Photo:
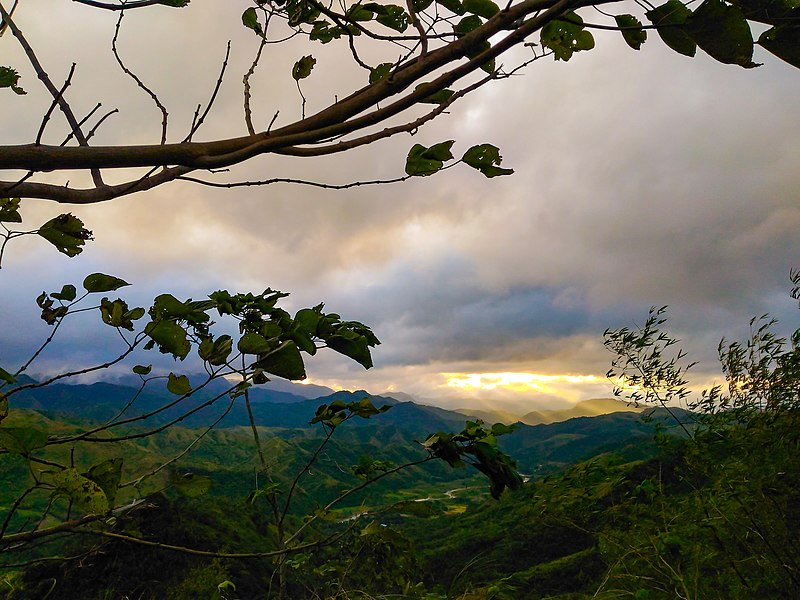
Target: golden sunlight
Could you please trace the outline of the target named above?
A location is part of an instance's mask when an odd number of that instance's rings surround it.
[[[595,384],[603,382],[606,378],[593,375],[548,375],[529,373],[504,372],[500,373],[477,373],[467,374],[447,373],[443,374],[447,379],[446,386],[452,388],[493,390],[499,388],[516,391],[543,391],[555,385],[562,384]]]

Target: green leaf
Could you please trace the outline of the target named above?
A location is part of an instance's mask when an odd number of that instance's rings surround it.
[[[0,447],[5,449],[12,454],[28,455],[34,450],[44,447],[47,444],[48,434],[46,430],[32,427],[4,427],[0,429]]]
[[[504,435],[512,433],[515,429],[515,425],[506,425],[502,423],[495,423],[491,428],[491,434],[495,436]]]
[[[373,11],[366,8],[362,4],[358,3],[353,5],[346,11],[345,16],[352,21],[363,22],[372,20],[375,15]]]
[[[759,65],[752,61],[753,51],[753,40],[750,28],[740,8],[727,4],[721,0],[705,0],[686,21],[686,31],[697,44],[701,48],[716,60],[726,64],[736,64],[746,68],[751,68]]]
[[[152,370],[152,365],[146,365],[148,366],[141,365],[137,365],[132,368],[133,373],[141,376],[145,376],[149,375]]]
[[[684,26],[691,12],[680,0],[670,0],[664,4],[646,13],[647,18],[657,27],[658,34],[666,45],[680,54],[691,57],[695,56],[697,44],[687,33]]]
[[[339,39],[344,34],[344,30],[338,27],[332,27],[330,22],[323,20],[318,20],[313,23],[312,30],[309,35],[309,39],[319,41],[324,44],[328,43],[334,39]]]
[[[553,50],[555,59],[567,61],[571,58],[574,52],[593,49],[595,44],[592,34],[584,29],[582,18],[573,12],[569,12],[561,19],[548,22],[542,29],[540,36],[542,46]]]
[[[22,222],[22,218],[18,211],[21,200],[20,198],[0,198],[0,222],[20,223]]]
[[[104,292],[113,291],[131,284],[117,277],[100,273],[89,274],[84,280],[83,286],[86,291],[91,293],[96,292]]]
[[[490,144],[484,144],[471,147],[463,156],[462,160],[468,165],[478,170],[488,178],[513,174],[513,169],[504,169],[494,165],[501,165],[502,158],[497,147]]]
[[[173,471],[170,476],[170,482],[180,494],[190,497],[197,497],[206,494],[210,489],[213,482],[211,478],[207,476],[197,475],[190,472],[180,473]]]
[[[309,55],[303,57],[296,62],[292,70],[292,76],[297,81],[308,77],[311,73],[316,62],[313,56]]]
[[[389,75],[394,67],[393,63],[387,63],[380,63],[378,66],[371,70],[369,77],[369,83],[372,84]]]
[[[462,18],[453,28],[454,32],[460,37],[467,34],[481,26],[483,22],[478,16],[473,15]]]
[[[222,335],[217,340],[213,340],[210,336],[204,339],[198,347],[198,354],[200,358],[206,361],[213,366],[220,366],[226,363],[228,357],[232,351],[232,338],[228,335]]]
[[[110,507],[106,495],[97,483],[80,474],[75,468],[67,468],[53,475],[53,483],[55,487],[54,495],[64,495],[89,514],[106,514]]]
[[[442,104],[449,101],[455,93],[453,90],[447,89],[441,89],[428,95],[419,100],[420,103],[438,104]],[[424,91],[426,87],[428,87],[432,84],[426,83],[422,83],[417,85],[414,92]]]
[[[463,0],[462,4],[465,11],[472,14],[489,19],[499,12],[500,10],[499,6],[491,0]]]
[[[758,40],[758,44],[779,58],[800,69],[800,25],[794,24],[780,26],[774,27],[762,33]]]
[[[160,352],[172,354],[173,356],[182,360],[188,355],[191,348],[185,329],[175,322],[167,320],[152,321],[145,327],[144,332],[147,335],[158,345]]]
[[[260,356],[255,366],[273,375],[290,380],[301,380],[306,378],[306,374],[303,360],[297,345],[292,341],[288,340],[281,343],[279,347],[267,354]]]
[[[171,7],[179,8],[186,7],[190,2],[190,0],[159,0],[159,4]]]
[[[77,291],[75,286],[70,284],[65,284],[62,288],[60,292],[55,292],[50,294],[51,297],[60,300],[64,301],[69,302],[73,301],[77,295]]]
[[[243,25],[248,28],[252,30],[260,36],[263,35],[263,30],[261,25],[258,20],[258,16],[254,7],[248,7],[243,13],[241,17]]]
[[[395,5],[385,5],[383,13],[378,13],[377,22],[389,28],[401,33],[406,31],[411,22],[410,16],[402,7]]]
[[[275,348],[275,341],[271,341],[259,334],[254,332],[247,332],[242,336],[237,345],[239,352],[246,354],[264,354],[269,352]]]
[[[449,160],[453,158],[451,151],[454,141],[450,141],[442,142],[428,148],[418,144],[414,145],[407,156],[405,171],[409,176],[428,176],[433,174],[440,170],[443,166],[444,161]]]
[[[129,310],[127,304],[123,300],[119,299],[111,301],[107,298],[103,298],[100,305],[101,317],[103,322],[111,326],[125,329],[129,331],[134,331],[134,326],[133,321],[137,320],[143,317],[145,313],[144,309],[140,307]]]
[[[104,461],[90,468],[87,473],[82,474],[88,479],[96,483],[103,492],[110,507],[114,505],[115,498],[121,481],[123,460],[120,458],[113,458]]]
[[[628,14],[622,15],[614,16],[618,27],[622,28],[622,34],[625,41],[632,49],[639,50],[647,38],[647,33],[642,27],[642,23],[635,16]]]
[[[354,415],[365,419],[371,416],[379,414],[381,411],[375,407],[371,400],[367,396],[360,401],[351,403],[348,406],[348,410]]]
[[[192,389],[188,377],[184,375],[176,375],[171,372],[168,377],[167,387],[168,391],[176,395],[183,396],[191,393]]]
[[[9,384],[12,384],[16,382],[16,378],[10,373],[1,367],[0,368],[0,380],[4,381]]]
[[[457,15],[462,15],[466,12],[463,5],[460,0],[437,0],[437,4],[446,8],[452,12]]]
[[[18,95],[24,95],[27,93],[18,84],[20,77],[16,70],[8,67],[0,66],[0,88],[9,88]]]
[[[92,232],[84,228],[82,221],[70,214],[62,214],[50,220],[40,227],[37,233],[56,247],[58,251],[70,257],[73,257],[82,252],[85,241],[93,239]]]

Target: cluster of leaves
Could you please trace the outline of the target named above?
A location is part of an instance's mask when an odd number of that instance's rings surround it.
[[[690,57],[695,56],[698,47],[719,62],[750,68],[760,66],[752,60],[755,43],[789,63],[800,68],[800,45],[798,39],[800,32],[800,6],[791,0],[778,0],[767,2],[756,0],[705,0],[693,10],[679,0],[669,0],[663,4],[649,10],[644,14],[665,44],[678,53]],[[541,44],[552,51],[556,60],[569,60],[574,52],[590,50],[595,46],[594,38],[584,25],[583,19],[573,11],[543,26],[541,33]],[[631,48],[639,50],[647,39],[647,32],[641,21],[631,13],[614,16],[616,26],[621,32],[625,41]],[[771,26],[755,42],[748,20]]]
[[[489,478],[491,483],[490,492],[494,498],[498,498],[506,488],[513,490],[520,489],[523,480],[516,469],[516,465],[511,458],[498,449],[497,436],[511,433],[515,427],[498,423],[486,428],[481,420],[467,422],[466,427],[459,433],[438,432],[429,436],[421,445],[433,455],[454,467],[463,468],[468,462]]]
[[[420,144],[415,144],[409,152],[406,162],[405,171],[408,176],[427,176],[432,175],[444,168],[444,163],[454,158],[451,150],[455,142],[453,139],[426,147]],[[499,167],[502,161],[498,148],[490,144],[483,144],[474,146],[467,150],[458,162],[462,162],[479,171],[488,178],[512,174],[514,170]]]

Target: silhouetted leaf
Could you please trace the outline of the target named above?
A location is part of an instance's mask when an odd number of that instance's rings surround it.
[[[188,377],[184,375],[177,375],[173,373],[169,373],[167,385],[167,390],[176,395],[182,396],[191,393],[192,389]]]
[[[316,62],[313,56],[309,55],[303,57],[296,62],[292,70],[292,76],[297,81],[308,77],[311,73]]]
[[[740,8],[727,4],[721,0],[705,0],[686,20],[686,31],[697,44],[701,48],[716,60],[728,64],[736,64],[746,68],[751,68],[759,65],[752,61],[753,49],[753,40],[750,28]]]
[[[632,49],[639,50],[647,38],[647,32],[642,27],[642,23],[635,16],[628,14],[615,16],[615,18],[618,27],[622,28],[622,34],[625,41]]]
[[[56,247],[58,251],[72,258],[83,251],[82,247],[87,240],[93,240],[92,232],[84,228],[82,221],[70,214],[62,214],[50,220],[40,227],[37,233]]]
[[[0,198],[0,222],[22,223],[22,218],[18,211],[21,202],[20,198]]]
[[[478,170],[488,178],[505,175],[513,174],[513,169],[507,169],[496,166],[501,164],[502,158],[497,147],[490,144],[481,144],[470,148],[463,156],[462,159],[466,164]]]
[[[646,13],[647,18],[657,27],[657,32],[666,45],[680,54],[691,57],[695,56],[697,44],[687,33],[684,26],[691,12],[680,0],[670,0],[665,3]]]

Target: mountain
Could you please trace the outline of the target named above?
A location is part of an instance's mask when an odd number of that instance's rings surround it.
[[[457,409],[455,412],[475,418],[479,418],[486,422],[501,422],[507,424],[519,422],[530,425],[535,425],[559,422],[578,417],[595,416],[620,412],[636,412],[642,409],[635,408],[623,401],[612,398],[599,398],[580,401],[568,409],[542,410],[531,411],[521,416],[515,415],[509,411],[472,409],[468,408]]]
[[[161,386],[149,386],[139,393],[133,388],[110,383],[99,382],[91,384],[66,385],[57,383],[41,388],[27,389],[11,397],[11,408],[34,410],[47,418],[69,422],[106,422],[123,414],[126,419],[137,418],[128,427],[159,427],[169,424],[190,428],[202,428],[218,420],[217,430],[250,426],[250,417],[242,398],[231,400],[227,393],[228,384],[219,381],[198,389],[194,395],[182,400]],[[580,403],[568,411],[541,411],[544,416],[558,422],[535,425],[517,423],[514,433],[499,438],[500,448],[516,460],[522,472],[537,476],[612,449],[632,458],[652,452],[653,424],[644,421],[640,412],[621,411],[628,406],[615,400],[599,399]],[[286,435],[314,435],[321,427],[309,425],[319,405],[338,401],[349,403],[369,397],[377,407],[388,405],[392,409],[368,419],[354,418],[343,428],[361,440],[372,439],[412,443],[438,431],[459,432],[468,418],[481,418],[488,423],[509,421],[503,413],[473,411],[469,415],[432,406],[400,401],[392,397],[370,395],[366,390],[333,392],[321,397],[308,399],[283,390],[254,387],[249,392],[251,410],[255,423],[260,427],[286,431]],[[610,414],[569,418],[573,414],[607,411],[619,410]],[[278,384],[276,388],[293,390],[292,384]]]

